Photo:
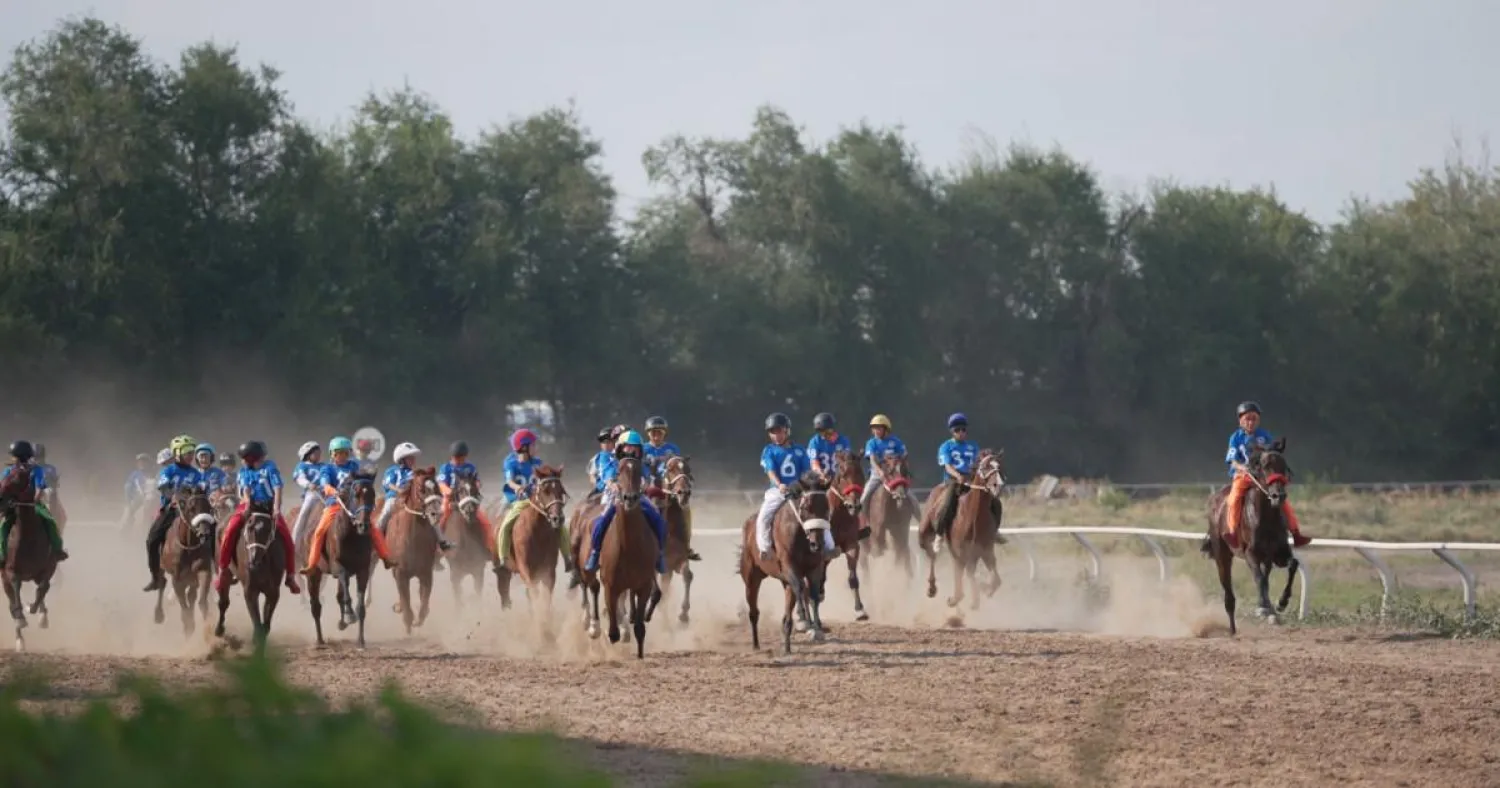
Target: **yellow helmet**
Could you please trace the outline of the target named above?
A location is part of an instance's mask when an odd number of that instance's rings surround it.
[[[170,443],[170,448],[175,456],[179,456],[190,455],[194,453],[198,445],[197,441],[189,435],[184,434],[174,437]]]
[[[871,418],[869,426],[874,427],[878,426],[886,428],[888,430],[893,427],[889,418],[883,414],[877,414]]]

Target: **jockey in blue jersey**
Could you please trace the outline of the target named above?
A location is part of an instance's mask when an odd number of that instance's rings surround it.
[[[675,456],[682,456],[682,452],[676,444],[666,441],[669,429],[666,419],[659,416],[652,416],[645,421],[646,442],[643,448],[644,454],[644,469],[648,486],[659,486],[662,482],[662,473],[667,460]]]
[[[57,561],[67,560],[68,555],[64,549],[58,524],[42,498],[48,482],[44,468],[40,465],[32,464],[35,458],[35,449],[29,441],[19,440],[12,443],[10,447],[11,464],[7,465],[0,474],[0,480],[7,479],[17,473],[30,475],[37,496],[34,508],[43,526]],[[0,565],[4,564],[9,548],[9,538],[16,519],[16,506],[7,501],[0,522]]]
[[[786,499],[790,487],[811,471],[810,460],[805,450],[791,442],[791,426],[789,417],[782,413],[774,413],[767,417],[765,425],[770,441],[763,450],[760,463],[762,470],[770,482],[756,520],[756,544],[762,560],[775,560],[773,533],[774,517]],[[837,551],[828,528],[823,528],[822,533],[828,555],[835,555]]]
[[[637,467],[644,467],[644,443],[639,433],[628,431],[619,436],[615,450],[615,462],[605,470],[606,489],[602,501],[605,510],[594,520],[591,536],[591,549],[583,570],[593,572],[598,570],[600,553],[605,534],[616,512],[616,497],[618,493],[619,461],[630,456],[643,461]],[[641,510],[657,537],[659,549],[656,564],[658,574],[665,574],[665,544],[667,533],[665,520],[647,497],[641,496],[639,503]]]
[[[338,514],[343,509],[339,496],[344,485],[348,480],[361,472],[361,465],[353,456],[354,444],[348,437],[336,436],[329,442],[330,462],[322,466],[317,485],[324,497],[322,515],[313,535],[307,557],[307,565],[300,571],[305,575],[313,573],[322,559],[323,547],[327,534]],[[391,558],[382,533],[381,537],[371,536],[378,556],[389,566]],[[394,509],[388,500],[386,510]]]
[[[320,511],[323,495],[320,482],[324,466],[321,445],[315,441],[307,441],[298,448],[298,462],[294,468],[292,476],[295,484],[301,491],[301,504],[292,528],[294,539],[299,545],[307,534],[308,525],[315,510]]]
[[[933,526],[940,537],[947,537],[958,508],[958,500],[967,490],[965,483],[974,471],[979,452],[978,444],[968,439],[968,421],[966,415],[960,412],[950,415],[947,424],[951,437],[940,446],[937,453],[937,462],[944,470],[943,493],[937,501],[938,513]]]
[[[807,447],[807,453],[812,471],[816,472],[825,480],[830,480],[835,472],[834,455],[839,451],[853,451],[848,438],[837,431],[835,418],[832,414],[824,412],[816,415],[813,422],[814,433]]]
[[[147,502],[152,484],[151,455],[142,453],[135,456],[136,467],[127,477],[124,483],[124,491],[125,503],[121,523],[122,528],[128,527],[134,521],[140,510]]]
[[[262,441],[252,440],[240,445],[239,454],[244,463],[235,480],[235,489],[239,496],[238,506],[225,525],[224,537],[219,543],[217,562],[219,572],[215,587],[222,594],[227,594],[232,580],[229,568],[238,546],[240,532],[252,503],[264,504],[273,515],[277,536],[275,542],[280,544],[284,560],[284,584],[294,594],[301,593],[296,579],[295,556],[296,549],[290,529],[281,513],[284,483],[279,470],[274,461],[269,459],[267,447]]]
[[[157,477],[156,487],[160,495],[159,511],[147,535],[148,568],[151,574],[151,581],[143,590],[148,592],[160,590],[166,586],[160,563],[160,552],[176,512],[169,504],[179,489],[203,490],[204,485],[201,473],[192,463],[198,442],[189,435],[180,435],[173,438],[169,446],[173,460],[162,468]]]
[[[459,440],[450,445],[450,460],[439,467],[437,474],[437,483],[444,497],[439,520],[439,546],[446,551],[454,546],[443,537],[442,528],[450,516],[455,503],[454,492],[459,478],[466,475],[472,477],[474,481],[476,496],[479,492],[479,482],[477,466],[468,461],[469,448],[466,442]],[[487,538],[493,538],[494,531],[485,512],[475,504],[475,516]]]
[[[206,443],[198,444],[194,454],[194,465],[201,475],[204,490],[212,495],[228,488],[230,483],[228,475],[220,468],[215,465],[217,451],[213,445]]]
[[[1237,407],[1238,428],[1229,436],[1225,462],[1231,481],[1231,488],[1226,501],[1226,519],[1223,539],[1232,550],[1239,547],[1238,533],[1244,514],[1243,498],[1256,482],[1249,469],[1250,455],[1254,449],[1267,449],[1274,442],[1271,434],[1261,426],[1261,411],[1257,403],[1248,400]],[[1305,546],[1312,541],[1301,532],[1299,521],[1290,503],[1285,501],[1281,506],[1284,521],[1295,546]]]
[[[397,499],[401,490],[411,482],[416,463],[421,454],[420,450],[414,443],[404,442],[395,447],[393,451],[393,463],[384,473],[381,482],[381,488],[384,494],[384,501],[377,522],[377,530],[384,536],[390,519],[394,513]]]
[[[892,424],[889,418],[882,414],[876,414],[869,423],[872,435],[865,445],[864,453],[869,461],[870,473],[861,497],[861,505],[866,505],[877,486],[883,482],[881,462],[887,457],[906,458],[908,452],[903,442],[891,433]]]
[[[602,496],[605,486],[603,478],[604,469],[613,462],[613,453],[616,435],[610,427],[604,427],[598,434],[596,438],[600,449],[589,462],[587,470],[593,489],[586,499],[596,501]]]

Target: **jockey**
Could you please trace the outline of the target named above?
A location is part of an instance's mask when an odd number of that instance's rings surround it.
[[[756,541],[762,561],[775,559],[773,535],[774,516],[786,499],[789,486],[796,483],[811,470],[808,456],[802,447],[790,443],[790,418],[782,413],[774,413],[766,418],[764,426],[771,440],[763,450],[760,465],[772,485],[766,491],[756,521]],[[828,528],[823,530],[826,549],[831,553],[836,550]]]
[[[459,475],[468,474],[473,477],[476,493],[479,488],[479,480],[476,466],[468,461],[469,447],[465,441],[459,440],[450,445],[450,461],[439,467],[437,481],[444,498],[440,518],[439,530],[441,538],[442,524],[446,523],[454,505],[454,490]],[[481,508],[476,508],[475,515],[487,535],[494,533],[487,516]],[[445,550],[452,549],[452,543],[440,538],[440,546]]]
[[[891,433],[892,424],[889,418],[882,414],[876,414],[870,421],[872,436],[866,443],[864,451],[870,463],[870,474],[861,497],[861,505],[867,505],[870,497],[882,480],[880,460],[890,456],[902,458],[907,457],[907,450],[902,441]]]
[[[227,593],[231,580],[228,570],[238,545],[239,533],[251,503],[270,503],[279,539],[285,556],[285,585],[294,594],[301,593],[295,575],[295,547],[290,530],[282,514],[283,481],[275,462],[268,458],[266,444],[256,439],[240,445],[239,455],[246,466],[239,471],[237,481],[240,503],[228,522],[222,539],[219,543],[217,589],[222,593]]]
[[[938,515],[933,525],[939,537],[947,534],[957,513],[958,500],[967,490],[963,483],[974,471],[979,451],[978,444],[967,439],[968,423],[965,413],[957,412],[948,417],[947,426],[952,436],[939,447],[937,455],[938,463],[944,470],[943,495],[938,501]]]
[[[240,543],[240,528],[245,527],[245,517],[252,503],[272,503],[272,512],[276,517],[276,538],[282,541],[282,552],[287,558],[287,589],[296,594],[302,593],[302,588],[297,587],[297,545],[291,539],[291,530],[281,512],[282,500],[282,483],[281,470],[273,459],[267,458],[266,445],[256,439],[240,445],[240,459],[246,462],[235,482],[240,494],[240,502],[223,531],[223,539],[219,539],[219,578],[216,586],[220,593],[229,593],[229,566]]]
[[[648,442],[644,446],[644,469],[649,473],[648,480],[655,485],[660,485],[662,472],[666,461],[673,456],[682,456],[682,451],[673,443],[667,442],[668,422],[661,416],[652,416],[645,421],[645,431]]]
[[[147,499],[150,486],[149,470],[152,459],[150,455],[142,453],[135,456],[136,467],[127,477],[124,484],[125,504],[122,521],[122,527],[130,524],[136,514]]]
[[[604,484],[602,478],[604,466],[613,461],[613,450],[616,436],[610,427],[604,427],[596,437],[600,449],[589,462],[587,470],[590,481],[594,486],[594,495],[602,495]]]
[[[218,456],[218,467],[231,479],[236,479],[238,470],[235,458],[227,452],[220,452]]]
[[[216,458],[216,448],[210,444],[204,443],[197,446],[194,455],[194,465],[200,473],[205,491],[211,494],[217,493],[227,488],[229,484],[229,478],[225,471],[214,465]]]
[[[51,516],[57,521],[66,521],[66,514],[59,496],[60,492],[60,476],[56,467],[46,462],[46,447],[39,442],[34,445],[35,456],[33,464],[41,469],[45,486],[39,489],[45,492],[44,498]]]
[[[43,466],[31,464],[36,455],[33,445],[27,440],[17,440],[10,445],[10,455],[13,460],[0,474],[0,480],[9,478],[12,473],[30,473],[38,495],[34,508],[42,523],[57,561],[67,560],[68,555],[64,548],[58,524],[39,494],[48,488]],[[16,507],[13,502],[6,506],[3,516],[0,520],[0,565],[4,565],[8,552],[9,538],[16,519]]]
[[[606,468],[606,488],[602,502],[605,508],[593,523],[591,538],[591,548],[584,570],[597,571],[605,533],[615,513],[615,501],[618,491],[619,463],[615,462]],[[647,496],[640,499],[640,508],[657,536],[659,549],[656,564],[657,574],[664,574],[666,570],[665,559],[665,544],[667,537],[667,527],[664,519]],[[629,456],[643,460],[639,466],[644,469],[644,447],[640,434],[633,431],[627,431],[619,436],[615,450],[616,461]]]
[[[816,415],[813,422],[814,436],[810,439],[807,449],[811,469],[816,472],[825,480],[831,479],[835,470],[833,456],[838,451],[852,451],[849,439],[836,431],[836,420],[832,414],[824,412]]]
[[[513,452],[504,459],[503,468],[506,480],[503,490],[507,506],[528,495],[534,476],[535,469],[543,464],[542,460],[532,455],[533,446],[538,442],[537,436],[530,429],[522,428],[514,433],[509,440]]]
[[[157,477],[156,486],[160,495],[159,511],[147,535],[148,568],[151,574],[151,581],[143,590],[148,592],[160,590],[166,586],[160,565],[160,552],[176,511],[169,504],[177,490],[184,487],[202,489],[203,485],[201,474],[191,463],[198,441],[185,434],[174,437],[170,442],[171,462],[163,466]]]
[[[301,504],[293,528],[293,536],[295,541],[300,544],[305,536],[314,506],[322,498],[320,482],[323,473],[322,450],[321,445],[315,441],[307,441],[298,448],[298,462],[294,469],[293,475],[294,483],[303,490]]]
[[[1236,407],[1239,426],[1230,436],[1225,460],[1232,482],[1226,505],[1226,525],[1223,537],[1231,549],[1239,547],[1237,533],[1243,517],[1243,499],[1254,483],[1247,466],[1252,447],[1269,447],[1272,442],[1272,435],[1259,426],[1261,413],[1258,403],[1247,401]],[[1283,502],[1282,507],[1285,521],[1295,546],[1301,547],[1310,543],[1311,539],[1301,534],[1299,522],[1289,502]]]
[[[394,513],[397,499],[401,490],[411,481],[414,467],[421,452],[417,446],[409,442],[403,442],[395,447],[393,451],[394,464],[384,472],[381,483],[385,500],[379,516],[376,530],[380,533],[381,544],[384,544],[384,536],[390,519]]]
[[[329,529],[340,512],[346,511],[339,494],[349,479],[360,473],[362,465],[352,456],[353,442],[348,437],[338,436],[330,440],[329,447],[332,461],[321,466],[317,487],[324,495],[324,506],[320,520],[315,529],[307,556],[307,565],[301,570],[302,574],[313,574],[322,559],[323,546]],[[377,555],[389,566],[392,560],[383,533],[372,533],[371,538]],[[386,509],[394,511],[394,507],[387,502]]]
[[[164,467],[170,464],[174,461],[174,455],[171,448],[163,448],[158,453],[156,457],[156,464],[160,467]]]

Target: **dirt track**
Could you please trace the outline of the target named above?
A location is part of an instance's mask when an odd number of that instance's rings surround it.
[[[904,626],[847,623],[848,600],[840,568],[830,584],[831,638],[819,646],[798,638],[790,658],[751,652],[746,627],[735,619],[737,583],[729,574],[728,546],[719,546],[700,567],[692,626],[678,627],[664,614],[651,626],[645,663],[585,640],[571,604],[557,612],[557,645],[539,653],[533,620],[519,610],[500,615],[491,585],[483,610],[455,614],[446,576],[439,576],[434,620],[414,639],[397,632],[388,579],[376,588],[371,649],[359,653],[343,642],[322,651],[309,646],[307,613],[296,601],[284,602],[273,641],[288,650],[290,678],[338,697],[367,693],[391,675],[413,693],[446,707],[469,704],[496,728],[552,727],[569,736],[592,741],[594,759],[643,785],[692,769],[691,752],[727,758],[785,758],[816,767],[824,783],[869,784],[884,774],[939,775],[983,781],[1114,782],[1124,785],[1338,784],[1479,786],[1500,784],[1500,646],[1354,632],[1245,626],[1239,639],[1190,636],[1217,603],[1117,590],[1111,606],[1085,617],[1065,590],[1009,585],[967,625],[1017,629],[945,629],[941,602],[915,599],[891,579],[866,598],[877,618]],[[118,669],[140,669],[209,678],[214,674],[202,633],[183,639],[171,608],[167,626],[153,627],[138,570],[110,580],[110,593],[76,579],[99,563],[86,557],[70,564],[48,631],[28,630],[31,646],[61,674],[49,706],[105,691]],[[777,642],[780,593],[764,591],[763,645]],[[1135,634],[1042,631],[1040,619],[1056,619],[1054,626]],[[230,621],[243,634],[246,616],[236,594]],[[137,570],[139,549],[129,550],[126,566]]]

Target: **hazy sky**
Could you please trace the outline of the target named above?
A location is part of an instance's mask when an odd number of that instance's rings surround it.
[[[946,164],[960,156],[975,132],[1062,148],[1096,167],[1110,189],[1138,189],[1154,177],[1239,186],[1273,184],[1290,204],[1322,219],[1334,219],[1351,193],[1381,199],[1399,196],[1420,167],[1440,164],[1456,133],[1474,150],[1500,127],[1500,50],[1492,45],[1500,23],[1500,0],[1264,0],[1255,4],[1210,0],[957,0],[920,3],[872,0],[534,0],[530,2],[339,0],[0,0],[0,44],[8,49],[51,28],[64,15],[92,13],[141,37],[156,56],[174,59],[181,48],[207,39],[238,46],[244,60],[276,66],[299,114],[324,126],[345,118],[366,91],[410,84],[436,97],[464,133],[574,99],[587,125],[601,138],[626,211],[650,192],[638,159],[644,148],[669,134],[741,136],[760,103],[779,104],[819,141],[860,120],[903,125],[930,165]]]

